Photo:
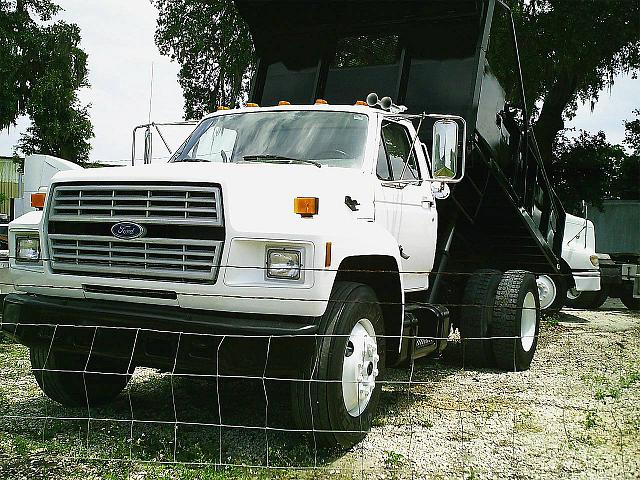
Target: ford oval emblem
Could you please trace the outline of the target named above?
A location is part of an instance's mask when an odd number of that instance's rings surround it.
[[[145,235],[146,231],[145,227],[135,223],[129,222],[119,222],[121,223],[114,224],[111,228],[112,235],[120,239],[129,240],[139,238]]]

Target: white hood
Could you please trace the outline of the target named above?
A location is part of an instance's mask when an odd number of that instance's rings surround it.
[[[323,166],[319,168],[313,165],[250,163],[177,163],[120,168],[116,167],[63,172],[55,176],[52,183],[81,182],[127,182],[216,183],[221,185],[226,224],[232,223],[234,230],[261,232],[279,231],[285,233],[283,222],[290,223],[292,228],[300,228],[301,217],[293,212],[294,197],[319,197],[319,212],[315,224],[344,215],[357,218],[373,218],[374,183],[372,177],[358,170]],[[358,210],[354,212],[345,205],[346,195],[359,202]],[[275,214],[279,217],[277,222],[272,221]]]

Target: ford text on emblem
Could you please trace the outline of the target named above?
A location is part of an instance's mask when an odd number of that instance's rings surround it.
[[[141,237],[145,235],[146,229],[142,226],[138,224],[129,222],[122,222],[115,224],[111,227],[111,231],[114,236],[121,239],[129,240]]]

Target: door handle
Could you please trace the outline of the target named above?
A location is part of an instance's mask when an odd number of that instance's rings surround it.
[[[422,208],[428,209],[432,208],[435,204],[435,201],[432,199],[428,197],[423,197],[421,202]]]

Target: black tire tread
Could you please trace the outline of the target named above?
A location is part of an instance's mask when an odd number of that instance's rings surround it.
[[[535,286],[535,279],[531,273],[523,270],[512,270],[505,272],[498,287],[494,304],[493,327],[494,336],[492,343],[496,364],[501,369],[508,371],[519,370],[516,360],[517,337],[521,334],[516,328],[520,307],[518,303],[519,294],[527,278],[532,278]]]
[[[490,341],[474,340],[464,340],[468,339],[476,339],[489,336],[491,331],[493,307],[496,290],[502,276],[500,271],[492,269],[482,269],[474,272],[466,284],[464,293],[460,324],[460,332],[463,343],[463,363],[481,367],[491,367],[494,363],[493,354]],[[482,326],[483,319],[489,327],[483,333]]]
[[[329,408],[329,390],[327,382],[313,382],[297,380],[292,382],[291,395],[292,415],[294,421],[298,428],[302,429],[335,430],[331,423]],[[340,281],[334,285],[327,308],[319,323],[319,331],[324,335],[330,335],[329,341],[322,341],[323,337],[317,337],[316,350],[318,351],[317,360],[311,367],[311,372],[306,372],[305,378],[318,378],[319,372],[325,371],[328,366],[337,338],[332,336],[336,331],[341,309],[345,308],[346,302],[359,289],[363,288],[370,289],[368,285],[354,282]],[[348,435],[343,433],[328,431],[314,433],[315,441],[318,447],[334,447],[338,445],[349,447],[363,438],[366,433]],[[380,364],[379,369],[381,376],[385,365]],[[310,405],[311,399],[316,399],[315,405]],[[353,437],[346,442],[344,436]],[[385,332],[375,332],[382,336]]]
[[[115,375],[100,374],[98,378],[94,375],[72,372],[84,370],[85,362],[81,356],[50,350],[48,346],[39,345],[30,347],[30,357],[33,373],[40,388],[51,399],[65,406],[72,407],[86,407],[88,399],[90,406],[98,406],[112,401],[126,386],[132,375],[113,374]],[[116,370],[112,368],[102,369],[98,366],[90,365],[88,370],[112,372]],[[47,370],[70,370],[71,372],[50,371]]]

